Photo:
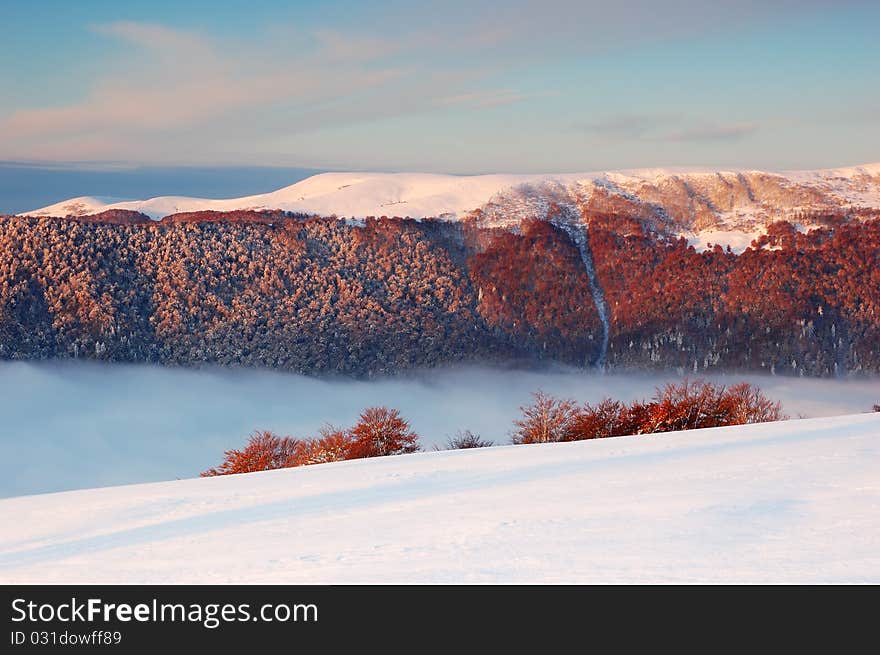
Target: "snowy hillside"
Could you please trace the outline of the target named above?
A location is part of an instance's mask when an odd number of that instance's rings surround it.
[[[489,175],[465,176],[407,173],[328,173],[316,175],[291,186],[266,194],[220,200],[180,197],[159,197],[146,200],[118,201],[89,197],[74,198],[26,213],[35,216],[81,216],[113,209],[137,210],[155,219],[181,212],[277,209],[313,214],[351,217],[384,216],[460,218],[476,214],[489,224],[512,224],[526,217],[545,218],[552,207],[573,210],[572,216],[580,216],[583,211],[632,215],[653,222],[658,229],[689,238],[696,245],[720,243],[741,251],[760,233],[768,221],[795,217],[800,213],[856,207],[880,209],[880,163],[848,168],[785,172],[649,169],[557,175]]]
[[[354,461],[254,474],[21,497],[0,501],[0,579],[4,582],[205,582],[276,583],[547,582],[609,583],[614,582],[880,582],[880,413],[639,437],[436,453]]]
[[[270,193],[223,200],[177,197],[161,197],[141,201],[107,202],[91,197],[76,198],[27,213],[31,215],[58,216],[95,213],[113,208],[139,211],[157,219],[173,213],[207,210],[224,211],[244,209],[271,209],[352,217],[391,215],[419,217],[463,214],[482,205],[499,191],[541,177],[508,175],[463,176],[419,174],[345,173],[325,173],[313,176],[295,184]]]

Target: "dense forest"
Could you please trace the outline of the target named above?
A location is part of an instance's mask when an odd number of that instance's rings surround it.
[[[119,210],[87,218],[0,217],[0,359],[80,358],[193,366],[208,364],[273,367],[313,374],[330,373],[365,376],[456,362],[559,362],[590,367],[597,359],[602,327],[578,249],[564,229],[548,221],[524,221],[516,231],[480,227],[478,222],[377,218],[358,222],[273,212],[183,213],[155,222],[141,214]],[[803,234],[787,222],[776,222],[753,247],[738,255],[719,247],[699,253],[684,240],[656,235],[640,219],[616,214],[588,216],[588,244],[610,316],[608,366],[670,368],[691,372],[731,369],[820,376],[880,371],[880,217],[836,218],[826,226]]]

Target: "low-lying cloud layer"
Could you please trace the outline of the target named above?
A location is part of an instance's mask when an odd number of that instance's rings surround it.
[[[581,371],[530,372],[479,368],[443,369],[376,381],[325,380],[284,373],[248,370],[188,370],[145,366],[56,363],[1,362],[0,367],[0,448],[8,467],[0,481],[0,497],[99,486],[192,477],[221,460],[225,449],[241,446],[254,429],[268,429],[300,437],[314,435],[323,424],[351,425],[364,407],[382,404],[399,409],[422,437],[423,447],[441,444],[458,430],[469,429],[498,444],[505,444],[520,405],[529,402],[531,392],[539,389],[583,402],[595,402],[606,396],[627,400],[651,396],[656,386],[678,378],[673,375],[598,374]],[[770,397],[781,400],[788,415],[812,417],[864,412],[880,400],[880,387],[875,380],[836,381],[762,376],[732,376],[711,378],[728,384],[744,379],[759,384]]]

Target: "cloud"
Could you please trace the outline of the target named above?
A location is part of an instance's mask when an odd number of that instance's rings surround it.
[[[387,57],[400,52],[410,45],[407,39],[386,39],[346,33],[336,30],[321,29],[314,32],[314,37],[320,48],[322,54],[332,60],[361,60],[365,59],[372,60]]]
[[[734,123],[728,124],[702,125],[673,132],[662,136],[662,140],[685,142],[710,141],[726,141],[742,139],[751,135],[759,129],[756,123]]]
[[[443,97],[436,99],[435,104],[439,106],[465,106],[477,109],[486,109],[504,106],[528,100],[558,95],[554,92],[526,93],[508,89],[489,89]]]
[[[171,163],[216,161],[223,157],[239,162],[286,156],[296,147],[296,135],[406,116],[446,113],[466,114],[524,103],[553,92],[536,92],[519,81],[534,77],[537,67],[633,45],[727,29],[736,24],[782,16],[787,8],[801,5],[790,0],[703,3],[696,0],[672,0],[660,13],[649,0],[624,0],[611,4],[594,0],[518,0],[478,3],[450,0],[442,6],[395,2],[360,13],[346,22],[341,19],[310,27],[283,25],[220,40],[209,35],[146,22],[118,21],[89,26],[95,37],[116,40],[120,49],[98,74],[80,84],[80,93],[43,106],[17,107],[0,118],[0,159],[105,159]],[[648,138],[690,142],[743,138],[751,124],[689,126],[665,117],[631,115],[585,126],[594,138],[607,141]]]
[[[216,55],[213,48],[208,40],[196,34],[172,29],[164,25],[127,21],[116,21],[104,24],[94,24],[89,27],[95,33],[114,37],[131,44],[135,44],[159,53],[166,52],[170,54],[178,54],[187,53],[190,57],[194,56],[209,59],[214,59]],[[179,62],[186,64],[187,60]]]
[[[470,63],[441,65],[424,57],[436,58],[440,41],[429,32],[416,31],[392,40],[326,29],[277,39],[218,42],[200,34],[147,23],[120,21],[89,26],[93,33],[119,41],[123,47],[118,67],[93,80],[81,99],[50,107],[20,108],[0,120],[0,157],[8,159],[108,159],[173,160],[192,152],[208,157],[237,141],[245,150],[249,143],[265,142],[273,130],[279,139],[301,132],[442,109],[466,111],[513,104],[528,96],[515,89],[482,89],[489,68]],[[446,52],[472,40],[466,33],[442,45]]]
[[[682,118],[677,114],[642,114],[620,113],[595,120],[582,125],[582,129],[606,141],[638,139],[656,132],[660,128]]]
[[[55,107],[19,109],[0,122],[0,143],[21,145],[21,152],[0,152],[5,157],[114,158],[132,154],[129,148],[150,148],[149,137],[157,134],[160,139],[181,132],[218,136],[224,133],[261,131],[258,117],[277,107],[284,107],[288,116],[343,98],[355,99],[360,92],[390,84],[406,72],[402,67],[372,65],[372,59],[391,52],[359,41],[342,48],[340,36],[322,32],[317,38],[318,47],[294,60],[274,56],[272,50],[240,50],[240,44],[217,44],[203,36],[158,25],[124,22],[92,26],[94,32],[120,40],[126,48],[127,63],[123,73],[110,73],[94,81],[82,100]]]
[[[22,109],[15,112],[0,124],[0,134],[8,138],[85,134],[93,132],[110,133],[117,129],[138,130],[161,130],[184,126],[219,111],[241,104],[260,82],[256,80],[244,86],[231,84],[228,67],[215,49],[202,37],[154,25],[121,22],[92,27],[95,32],[117,38],[153,63],[149,67],[138,66],[136,61],[124,74],[112,74],[96,80],[84,99],[57,107]]]
[[[623,114],[609,116],[584,124],[582,129],[594,135],[598,140],[606,142],[644,140],[648,141],[679,142],[729,141],[748,137],[759,129],[757,123],[751,122],[724,123],[720,122],[708,122],[704,119],[694,119],[682,114],[669,113],[647,114]]]

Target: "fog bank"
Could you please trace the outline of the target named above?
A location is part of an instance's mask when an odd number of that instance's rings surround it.
[[[72,362],[50,363],[0,362],[0,447],[8,467],[0,480],[0,497],[90,487],[192,477],[221,461],[224,450],[242,445],[254,429],[267,429],[299,437],[314,435],[324,423],[350,426],[364,407],[382,404],[399,409],[421,436],[424,448],[442,443],[459,429],[468,429],[498,443],[505,443],[519,408],[535,389],[592,403],[606,396],[628,401],[652,395],[656,386],[681,378],[673,374],[605,374],[573,370],[547,372],[506,370],[474,367],[441,369],[374,381],[330,380],[268,371],[217,369],[198,370]],[[789,416],[818,417],[869,411],[880,399],[880,380],[825,380],[747,375],[707,376],[711,380],[728,384],[743,380],[758,384],[768,396],[780,400]]]

